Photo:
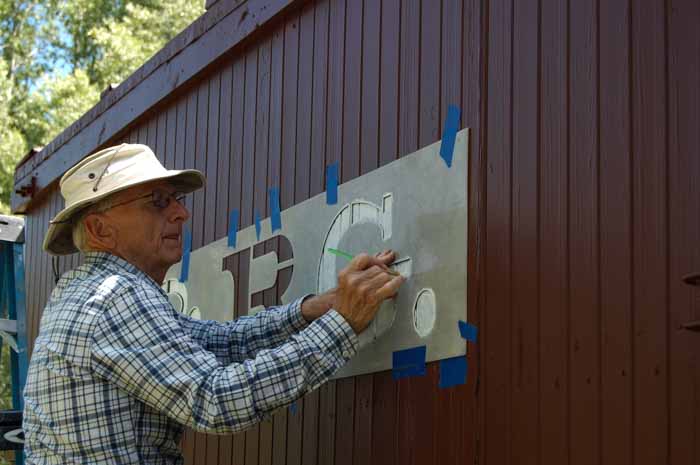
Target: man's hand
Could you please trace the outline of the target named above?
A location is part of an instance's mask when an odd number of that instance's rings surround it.
[[[358,255],[338,274],[338,287],[334,290],[335,304],[333,308],[343,316],[357,334],[361,333],[373,319],[383,301],[388,298],[394,297],[405,279],[402,275],[397,276],[390,274],[387,264],[393,263],[397,254],[389,250],[374,256],[363,254]]]
[[[301,309],[302,316],[307,322],[311,322],[318,318],[335,306],[337,287],[322,294],[313,296],[308,298],[303,301]]]

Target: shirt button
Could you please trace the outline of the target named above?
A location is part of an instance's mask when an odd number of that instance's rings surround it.
[[[349,358],[351,357],[351,353],[348,351],[343,351],[342,355],[343,355],[344,358]]]

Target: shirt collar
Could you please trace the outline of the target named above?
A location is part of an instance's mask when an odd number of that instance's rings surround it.
[[[133,274],[148,281],[165,294],[165,292],[160,285],[147,274],[138,267],[122,258],[108,252],[100,251],[98,252],[86,252],[84,255],[84,264],[101,267],[107,266],[115,268],[119,270]]]

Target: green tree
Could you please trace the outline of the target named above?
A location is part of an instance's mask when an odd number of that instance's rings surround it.
[[[173,37],[203,12],[204,0],[0,0],[0,139],[3,143],[0,147],[0,213],[7,213],[13,181],[14,168],[19,159],[32,147],[46,144],[90,108],[98,102],[100,93],[108,84],[121,82]]]

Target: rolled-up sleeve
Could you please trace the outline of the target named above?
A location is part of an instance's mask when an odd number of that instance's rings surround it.
[[[241,361],[255,357],[260,350],[273,348],[282,344],[292,335],[307,327],[309,323],[302,317],[301,306],[304,300],[314,294],[308,294],[285,305],[269,307],[252,316],[242,316],[235,320],[224,323],[211,320],[198,320],[181,314],[177,314],[182,326],[198,344],[214,354],[220,362],[226,364]]]
[[[341,315],[331,310],[296,334],[290,334],[279,347],[257,350],[254,357],[237,363],[221,364],[215,355],[197,343],[183,327],[177,315],[164,297],[152,289],[136,286],[116,295],[95,325],[91,348],[91,362],[95,373],[108,382],[114,384],[147,405],[162,412],[178,422],[200,431],[216,433],[236,432],[249,428],[277,408],[293,401],[328,380],[357,350],[357,336]],[[264,318],[257,324],[266,325]]]

